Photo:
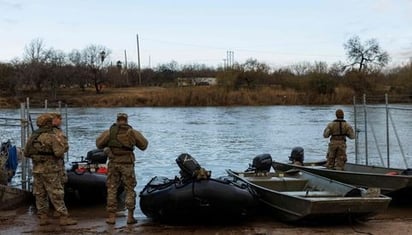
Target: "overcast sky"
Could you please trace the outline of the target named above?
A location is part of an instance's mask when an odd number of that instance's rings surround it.
[[[142,68],[176,61],[179,65],[196,64],[205,64],[209,66],[223,66],[228,51],[233,51],[234,62],[243,63],[250,57],[273,67],[280,67],[302,62],[324,61],[330,64],[340,61],[347,61],[343,44],[356,34],[362,41],[377,39],[381,47],[391,55],[391,65],[397,65],[408,62],[412,55],[412,0],[227,0],[123,0],[115,1],[93,0],[0,0],[0,62],[8,62],[15,58],[22,59],[25,46],[35,39],[41,38],[47,47],[67,53],[74,49],[81,50],[90,45],[101,45],[111,49],[112,53],[110,59],[123,61],[126,53],[128,61],[137,62],[137,44],[136,35],[139,34],[140,54]]]

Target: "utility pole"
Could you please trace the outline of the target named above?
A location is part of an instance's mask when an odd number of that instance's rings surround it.
[[[233,68],[234,60],[234,52],[232,51],[227,51],[226,55],[227,57],[227,67],[229,68]]]
[[[124,57],[125,61],[125,67],[124,65],[125,69],[126,70],[124,70],[126,74],[126,84],[129,85],[128,72],[127,57],[126,50],[124,50],[124,55],[125,59]]]
[[[140,60],[140,56],[139,41],[138,34],[136,34],[137,44],[137,48],[138,64],[138,71],[139,81],[139,85],[141,85],[141,71]]]
[[[125,66],[126,72],[128,67],[127,60],[127,53],[125,49],[124,52],[125,62]]]

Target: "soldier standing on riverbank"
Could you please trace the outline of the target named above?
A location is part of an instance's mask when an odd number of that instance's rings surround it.
[[[27,141],[24,151],[25,157],[31,158],[33,163],[33,176],[34,180],[33,185],[33,193],[35,197],[37,211],[40,225],[45,225],[49,224],[48,218],[49,206],[49,199],[60,216],[60,225],[72,225],[77,224],[77,221],[70,218],[64,200],[64,189],[61,177],[61,166],[59,161],[64,158],[64,153],[68,151],[69,146],[68,145],[67,139],[60,138],[56,133],[53,127],[53,122],[54,116],[50,113],[46,113],[39,116],[36,123],[39,128],[33,132]]]
[[[66,136],[62,130],[61,127],[62,118],[61,114],[57,113],[53,113],[51,114],[53,118],[52,121],[53,131],[54,131],[58,141],[63,145],[66,145],[67,142],[68,144],[68,140]],[[59,164],[61,168],[60,174],[62,175],[59,177],[62,181],[62,183],[63,185],[67,183],[68,179],[67,173],[65,167],[64,157],[60,159],[59,160]],[[67,149],[68,149],[68,145],[67,144]]]
[[[342,109],[337,109],[335,114],[337,119],[329,123],[325,129],[323,135],[325,139],[330,137],[330,141],[328,147],[327,160],[326,167],[330,169],[344,170],[344,166],[347,160],[346,149],[346,137],[353,139],[355,138],[355,133],[351,125],[347,123],[344,119],[344,113]]]
[[[125,203],[128,210],[127,224],[133,224],[138,221],[134,218],[134,213],[136,201],[136,193],[134,189],[137,184],[134,167],[135,157],[133,150],[135,146],[144,151],[148,147],[148,142],[144,136],[138,131],[133,129],[128,123],[128,115],[124,113],[119,113],[117,116],[117,121],[111,126],[109,130],[104,131],[96,140],[96,146],[100,149],[104,149],[108,156],[109,160],[108,164],[107,191],[107,210],[109,214],[106,222],[109,224],[115,224],[116,220],[117,200],[117,192],[121,182],[124,185],[126,193],[126,199]]]

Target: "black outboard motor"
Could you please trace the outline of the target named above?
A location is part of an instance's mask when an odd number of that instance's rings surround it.
[[[304,150],[303,148],[298,146],[299,147],[294,147],[291,152],[291,156],[289,156],[289,159],[292,163],[297,164],[303,165],[304,159]]]
[[[262,172],[269,172],[272,166],[272,158],[270,154],[261,154],[254,157],[252,164],[246,171],[255,171],[255,173]]]
[[[196,179],[198,180],[203,179],[209,179],[211,176],[211,171],[208,171],[201,167],[199,163],[190,155],[187,153],[181,153],[176,160],[176,162],[181,170],[179,172],[183,180],[187,180]]]
[[[108,154],[104,153],[103,149],[95,149],[88,152],[87,153],[86,160],[91,164],[105,164],[107,161],[108,156],[106,155]]]
[[[195,172],[201,168],[200,164],[190,155],[187,153],[181,153],[176,160],[176,162],[181,170],[180,172],[179,172],[182,178],[192,178]]]

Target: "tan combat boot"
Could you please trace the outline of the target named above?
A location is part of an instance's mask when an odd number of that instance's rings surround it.
[[[134,210],[128,210],[127,224],[133,224],[137,223],[137,221],[134,217]]]
[[[39,217],[39,225],[42,226],[50,224],[50,222],[49,222],[47,214],[40,214]]]
[[[64,216],[64,215],[60,217],[60,221],[59,222],[61,226],[73,225],[77,224],[77,221],[73,219],[68,216]]]
[[[116,222],[116,214],[111,212],[110,212],[107,219],[106,218],[106,223],[111,224],[115,224]]]

